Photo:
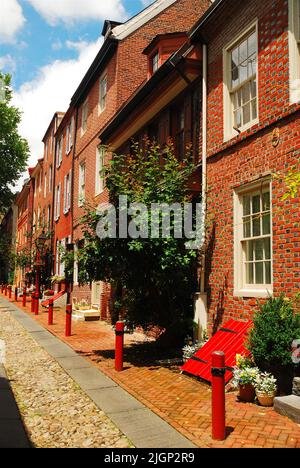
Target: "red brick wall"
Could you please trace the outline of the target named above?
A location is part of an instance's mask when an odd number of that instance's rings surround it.
[[[211,29],[208,51],[209,60],[208,133],[208,198],[209,246],[207,260],[207,283],[209,322],[210,331],[229,318],[248,319],[256,308],[256,299],[246,299],[234,297],[234,225],[233,197],[234,189],[267,174],[280,173],[286,175],[290,168],[299,165],[300,134],[299,130],[300,116],[296,106],[289,106],[288,29],[288,16],[287,1],[282,0],[258,2],[253,0],[245,3],[235,2],[228,2],[227,14],[222,13]],[[222,49],[256,18],[258,18],[259,42],[258,76],[259,84],[259,124],[247,133],[223,145],[223,88]],[[282,181],[277,179],[272,182],[273,210],[273,247],[274,295],[283,292],[292,295],[300,290],[300,218],[299,199],[282,201],[285,185]],[[274,128],[279,128],[280,140],[278,147],[273,147],[272,140]],[[235,4],[239,4],[239,9],[235,9]]]

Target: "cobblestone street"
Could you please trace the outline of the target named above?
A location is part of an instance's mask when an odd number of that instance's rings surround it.
[[[6,346],[6,358],[5,367],[27,432],[33,446],[40,448],[88,448],[99,447],[122,448],[132,447],[129,441],[83,392],[59,365],[56,361],[45,352],[14,319],[9,312],[1,310],[0,317],[0,339],[4,341]]]

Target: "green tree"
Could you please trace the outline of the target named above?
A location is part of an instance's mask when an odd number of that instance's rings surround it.
[[[158,326],[165,328],[176,339],[182,338],[193,324],[193,296],[197,287],[197,251],[186,248],[186,239],[173,236],[179,222],[175,216],[171,217],[171,231],[167,238],[153,238],[99,239],[95,234],[100,215],[89,208],[82,222],[85,239],[85,247],[80,253],[80,272],[85,272],[82,281],[102,280],[111,283],[114,287],[115,320],[120,311],[126,314],[127,320],[132,324],[147,328]],[[146,149],[141,150],[138,145],[134,146],[133,155],[114,155],[109,166],[105,170],[106,184],[113,204],[118,207],[118,199],[120,195],[128,197],[128,203],[143,203],[148,209],[154,203],[171,205],[177,203],[182,204],[191,200],[189,193],[189,182],[191,174],[195,169],[188,156],[186,161],[180,162],[176,159],[172,145],[162,149],[155,145],[145,142]],[[145,218],[141,217],[141,226],[149,228],[151,222],[148,210]],[[159,227],[160,233],[163,221],[160,217]],[[126,222],[130,223],[133,216],[129,216]]]
[[[11,105],[12,96],[11,81],[10,75],[5,75],[0,72],[0,158],[1,162],[0,181],[0,214],[4,212],[11,204],[13,197],[12,188],[26,168],[29,152],[28,142],[22,138],[17,131],[21,120],[21,112],[15,107]]]

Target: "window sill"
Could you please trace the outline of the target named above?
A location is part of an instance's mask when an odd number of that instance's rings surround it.
[[[233,292],[234,297],[245,298],[261,298],[266,299],[273,295],[273,287],[271,286],[267,289],[246,289],[234,290],[234,294]]]
[[[241,131],[239,132],[233,129],[232,133],[224,135],[224,139],[223,143],[226,143],[232,140],[233,139],[238,137],[242,135],[253,127],[257,125],[259,125],[259,119],[257,119],[246,125],[244,126],[239,129]]]

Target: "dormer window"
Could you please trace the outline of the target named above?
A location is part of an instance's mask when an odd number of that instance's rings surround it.
[[[158,69],[160,65],[159,62],[160,57],[159,55],[159,51],[156,51],[154,55],[153,55],[151,59],[152,65],[152,73],[154,74]]]

